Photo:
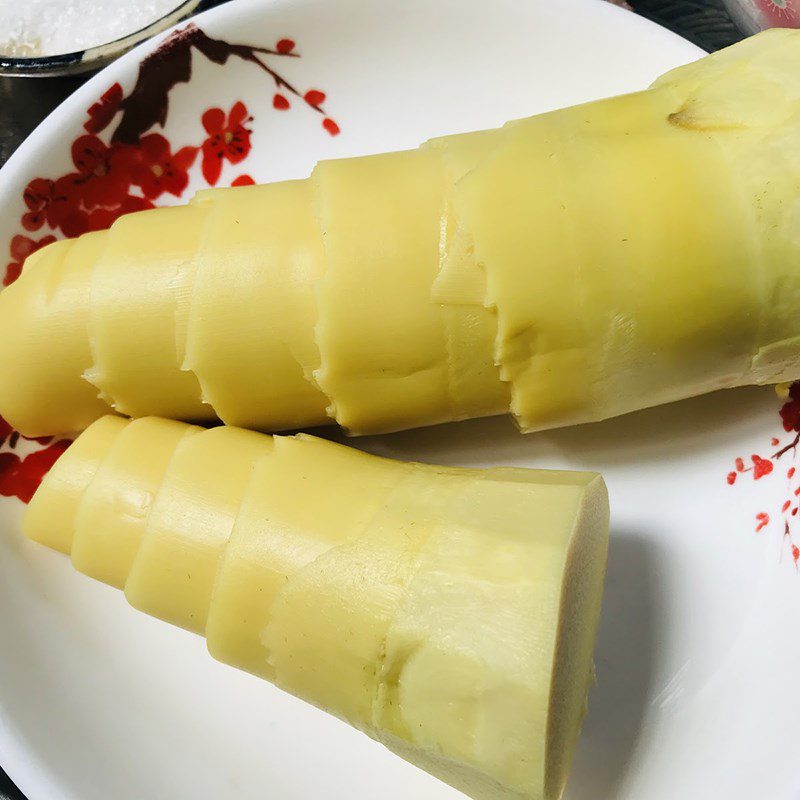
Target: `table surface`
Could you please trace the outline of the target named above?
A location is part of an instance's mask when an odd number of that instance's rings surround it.
[[[0,166],[39,123],[63,100],[78,88],[90,76],[37,79],[0,78]],[[723,8],[721,0],[627,0],[635,11],[671,29],[710,52],[733,43],[742,37]],[[26,800],[26,799],[0,767],[0,800]],[[218,5],[228,0],[204,0],[198,10]]]

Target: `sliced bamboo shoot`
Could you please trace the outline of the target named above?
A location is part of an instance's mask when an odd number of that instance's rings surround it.
[[[117,438],[129,423],[126,419],[114,416],[104,416],[91,424],[65,452],[45,476],[30,502],[23,520],[23,531],[28,538],[67,554],[71,552],[76,513],[86,490],[92,481],[102,460],[107,456]]]
[[[316,314],[314,286],[323,268],[322,238],[313,214],[311,188],[307,180],[205,193],[196,200],[209,207],[204,237],[199,247],[188,327],[185,367],[197,375],[204,397],[226,424],[277,431],[326,422],[328,399],[312,381],[311,374],[320,364],[314,333]]]
[[[146,522],[144,537],[133,562],[125,587],[126,598],[135,608],[194,632],[204,633],[218,564],[230,536],[249,477],[257,460],[272,449],[272,438],[237,428],[219,427],[204,431],[196,435],[182,438],[175,449]]]
[[[501,379],[501,373],[495,362],[494,353],[497,325],[496,312],[487,305],[486,275],[481,265],[477,262],[469,233],[465,229],[457,185],[496,145],[499,131],[484,131],[476,133],[445,137],[428,142],[422,147],[436,152],[442,163],[444,184],[439,247],[439,269],[431,291],[431,301],[442,304],[448,351],[450,391],[453,397],[458,418],[471,418],[507,412],[510,406],[509,385]]]
[[[322,554],[359,536],[384,502],[387,495],[409,469],[407,464],[372,457],[358,451],[308,436],[275,437],[274,454],[258,462],[245,495],[218,574],[206,632],[209,650],[214,657],[264,678],[274,680],[274,669],[270,661],[270,650],[263,635],[274,601],[291,577],[314,562]]]
[[[145,211],[120,217],[109,230],[105,248],[95,265],[91,276],[89,334],[94,363],[85,376],[100,390],[101,396],[120,413],[135,416],[156,415],[193,420],[214,419],[213,409],[201,401],[200,387],[193,373],[181,371],[176,334],[176,321],[179,307],[193,280],[194,259],[203,229],[206,212],[201,205]]]
[[[176,447],[183,438],[198,433],[200,428],[161,418],[145,417],[132,422],[119,433],[86,490],[75,515],[71,556],[74,566],[82,573],[123,590],[143,538],[150,511]]]
[[[83,373],[91,364],[91,353],[86,333],[89,311],[89,278],[94,262],[105,244],[106,232],[96,232],[71,240],[59,241],[35,253],[27,259],[22,276],[12,285],[0,293],[0,362],[7,366],[7,378],[0,382],[0,407],[7,419],[29,437],[84,430],[94,420],[110,411],[109,406],[97,397],[97,389],[83,378]]]
[[[448,361],[441,309],[430,301],[430,290],[438,269],[439,219],[442,207],[440,161],[433,155],[411,151],[347,161],[331,161],[318,164],[312,177],[318,192],[319,218],[325,244],[326,270],[319,286],[319,314],[316,335],[322,361],[315,378],[332,403],[329,411],[338,423],[353,433],[393,430],[452,419],[452,402],[448,389]]]

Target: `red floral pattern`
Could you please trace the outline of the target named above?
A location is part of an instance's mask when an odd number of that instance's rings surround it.
[[[14,432],[10,425],[0,416],[0,448],[6,441]]]
[[[734,469],[727,473],[726,480],[732,487],[742,475],[750,473],[754,480],[759,480],[773,473],[778,462],[790,453],[792,461],[796,460],[798,446],[800,446],[800,382],[796,382],[784,390],[778,387],[779,393],[784,392],[784,402],[779,411],[779,415],[785,432],[793,435],[788,442],[782,445],[779,437],[771,437],[770,446],[777,449],[772,454],[764,456],[752,454],[747,462],[741,456],[734,459]],[[790,523],[800,510],[800,485],[795,485],[794,477],[800,477],[795,466],[791,466],[786,470],[787,496],[778,511],[783,519],[783,536],[793,563],[800,571],[800,549],[795,542],[793,533]],[[755,532],[762,532],[770,523],[772,518],[767,512],[758,512],[755,517]]]
[[[78,172],[65,176],[64,188],[67,203],[72,206],[79,206],[86,210],[91,210],[99,206],[113,206],[121,204],[127,196],[132,183],[132,172],[141,159],[141,153],[139,149],[126,145],[107,145],[95,135],[87,134],[76,139],[71,148],[72,160]]]
[[[241,186],[254,185],[255,181],[250,175],[246,174],[242,174],[233,180],[231,184],[232,187]]]
[[[139,148],[140,159],[134,168],[132,174],[132,183],[140,188],[145,198],[152,201],[165,192],[180,197],[190,181],[188,171],[196,159],[198,148],[191,146],[182,147],[173,154],[168,140],[160,134],[152,133],[141,138]]]
[[[71,441],[64,439],[51,444],[52,437],[42,437],[31,440],[43,445],[49,445],[23,457],[14,452],[20,440],[26,438],[21,436],[0,416],[0,448],[7,443],[10,450],[0,453],[0,496],[16,497],[27,503],[45,474],[69,445]]]
[[[294,40],[282,37],[272,48],[229,43],[211,38],[192,23],[166,38],[159,48],[142,60],[135,85],[127,95],[119,83],[114,83],[88,110],[83,133],[72,142],[70,153],[74,169],[57,178],[33,178],[24,189],[21,228],[28,233],[41,232],[36,239],[19,232],[9,243],[10,258],[2,278],[5,287],[17,280],[27,257],[60,237],[73,238],[88,231],[108,229],[120,215],[151,208],[164,195],[182,197],[190,182],[190,173],[202,153],[200,172],[208,185],[217,185],[225,162],[234,165],[242,163],[252,150],[253,117],[240,100],[227,111],[215,106],[204,111],[201,121],[207,137],[200,142],[174,146],[163,134],[152,130],[155,125],[164,126],[168,114],[170,90],[177,84],[190,80],[192,52],[199,52],[215,64],[223,65],[235,57],[259,66],[275,83],[274,108],[287,111],[291,106],[286,94],[295,97],[323,118],[323,126],[331,136],[339,133],[339,127],[322,108],[327,95],[315,87],[302,92],[271,66],[266,58],[299,58]],[[24,456],[15,451],[22,436],[0,417],[0,494],[28,502],[47,471],[70,443],[66,438],[53,442],[50,436],[33,440],[42,447]],[[256,183],[249,174],[240,174],[230,185],[243,186]],[[117,127],[110,136],[103,133],[118,119]]]
[[[91,106],[88,110],[89,119],[84,124],[84,129],[91,134],[96,134],[102,132],[110,123],[118,111],[123,98],[123,91],[120,83],[115,83],[102,95],[99,101]]]
[[[24,503],[29,502],[44,476],[72,442],[68,440],[60,440],[50,445],[21,458],[15,452],[0,452],[0,495],[7,497],[16,497]]]
[[[37,241],[23,235],[16,235],[12,237],[10,245],[10,255],[12,260],[6,267],[6,271],[3,282],[3,286],[8,286],[16,280],[21,273],[25,259],[34,252],[56,241],[55,237],[51,235],[44,236]]]
[[[238,164],[246,158],[251,148],[251,129],[245,126],[252,120],[243,102],[237,102],[226,116],[221,108],[210,108],[202,115],[202,124],[209,136],[202,144],[202,173],[209,185],[215,185],[220,177],[223,163],[226,159],[232,164]]]

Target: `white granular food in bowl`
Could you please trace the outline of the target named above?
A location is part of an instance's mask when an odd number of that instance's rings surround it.
[[[0,0],[0,56],[19,57],[48,56],[80,51],[119,39],[137,31],[166,15],[180,4],[179,0]]]

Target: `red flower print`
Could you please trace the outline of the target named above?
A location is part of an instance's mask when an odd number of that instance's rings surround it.
[[[290,103],[288,99],[283,95],[279,93],[276,93],[273,98],[273,107],[277,110],[288,110],[290,107]]]
[[[795,463],[800,442],[800,383],[795,383],[787,388],[785,385],[776,387],[777,393],[784,401],[779,413],[785,433],[790,434],[788,441],[782,442],[780,438],[775,436],[769,438],[769,444],[773,450],[767,458],[756,454],[750,456],[751,466],[747,466],[743,457],[736,458],[734,462],[735,469],[727,473],[726,480],[729,485],[736,484],[740,475],[751,472],[753,479],[757,481],[773,473],[779,460],[789,455]],[[787,481],[786,494],[778,512],[782,517],[784,532],[784,546],[788,547],[795,565],[800,561],[800,550],[795,539],[798,533],[792,529],[793,520],[800,515],[800,505],[797,500],[800,496],[800,486],[795,481],[799,471],[794,463],[784,471]],[[756,533],[770,525],[770,514],[761,511],[756,517]]]
[[[255,181],[250,175],[246,174],[242,174],[233,180],[231,184],[232,187],[245,186],[250,185],[254,185]]]
[[[247,157],[251,148],[250,136],[252,131],[243,124],[251,119],[243,102],[237,102],[226,117],[221,108],[210,108],[202,115],[202,123],[209,136],[202,146],[202,171],[205,179],[211,185],[215,185],[221,173],[222,163],[226,159],[232,164],[238,164]]]
[[[54,181],[38,178],[32,180],[24,190],[23,199],[29,211],[22,216],[22,226],[29,231],[37,231],[46,222],[53,229],[62,229],[68,238],[79,235],[87,230],[86,216],[79,207],[80,177],[74,174]]]
[[[125,198],[121,204],[112,208],[98,208],[89,213],[88,218],[88,222],[89,230],[93,231],[106,230],[121,216],[138,211],[151,209],[156,206],[146,198],[131,195]]]
[[[91,134],[97,134],[106,128],[111,121],[118,110],[123,97],[123,93],[122,88],[119,83],[114,83],[101,97],[99,101],[93,104],[88,110],[89,119],[84,124],[84,129]]]
[[[794,431],[800,433],[800,386],[796,383],[789,388],[789,398],[780,410],[780,414],[783,424],[784,430],[788,432]]]
[[[162,134],[152,133],[141,138],[139,148],[141,161],[132,169],[133,184],[141,188],[145,197],[152,200],[160,196],[165,191],[176,196],[180,196],[189,183],[188,170],[195,161],[198,151],[197,147],[185,146],[172,155],[169,141]]]
[[[276,47],[277,52],[283,55],[288,54],[292,52],[295,46],[295,43],[292,39],[285,38],[278,41]]]
[[[70,440],[61,440],[43,449],[30,454],[21,459],[16,453],[8,452],[0,453],[0,495],[8,497],[16,496],[25,503],[29,502],[44,476],[70,444]]]
[[[90,210],[98,206],[111,206],[121,203],[128,193],[132,180],[132,172],[140,159],[139,151],[133,146],[122,144],[114,144],[110,147],[93,135],[85,135],[78,138],[72,145],[72,158],[78,173],[64,177],[72,183],[75,194],[79,196],[85,208]]]
[[[71,173],[56,180],[53,185],[53,193],[46,210],[48,224],[55,229],[60,229],[67,238],[73,238],[80,235],[88,230],[88,216],[81,206],[81,195],[83,180],[79,174]]]
[[[306,92],[304,96],[305,101],[314,108],[321,106],[324,102],[327,96],[321,91],[312,89]]]
[[[35,178],[28,184],[23,193],[23,201],[29,210],[22,216],[22,224],[25,229],[32,232],[41,228],[47,218],[47,212],[54,195],[54,184],[51,180],[40,178]]]
[[[16,280],[21,273],[25,259],[34,252],[57,240],[53,235],[46,236],[36,241],[21,235],[15,235],[12,239],[10,245],[10,254],[13,261],[7,265],[3,285],[8,286]]]
[[[334,120],[329,118],[325,118],[322,123],[324,128],[332,136],[337,136],[340,132],[340,128]]]
[[[753,474],[754,480],[758,480],[766,475],[770,474],[773,470],[773,463],[768,459],[764,459],[756,455],[752,455],[751,459],[753,463]]]
[[[0,447],[4,444],[7,438],[12,434],[13,430],[8,422],[7,422],[0,416]]]

